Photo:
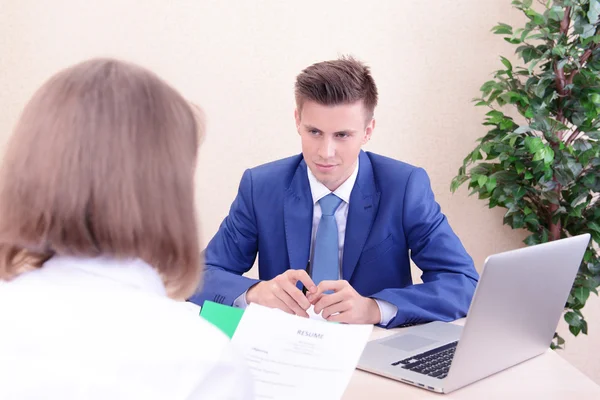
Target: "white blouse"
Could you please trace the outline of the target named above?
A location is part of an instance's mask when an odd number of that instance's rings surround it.
[[[103,257],[93,258],[54,257],[37,270],[25,273],[8,282],[0,282],[0,399],[170,399],[224,399],[254,399],[251,375],[243,360],[234,350],[227,337],[180,302],[167,298],[162,280],[156,271],[141,260],[122,261]]]

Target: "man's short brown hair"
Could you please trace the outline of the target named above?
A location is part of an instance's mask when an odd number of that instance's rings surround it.
[[[31,268],[38,268],[53,254],[86,257],[107,256],[121,259],[140,258],[160,272],[170,296],[183,299],[191,295],[200,282],[201,265],[194,199],[194,172],[202,125],[197,112],[179,93],[150,71],[132,64],[110,59],[94,59],[58,72],[36,92],[25,108],[9,143],[0,174],[0,279],[7,280]]]
[[[303,70],[296,78],[295,89],[295,94],[298,113],[302,111],[302,106],[305,101],[312,101],[322,105],[333,105],[350,104],[362,100],[368,115],[368,121],[373,117],[374,110],[377,104],[378,96],[377,88],[369,68],[363,63],[352,57],[343,57],[339,59],[316,63]]]

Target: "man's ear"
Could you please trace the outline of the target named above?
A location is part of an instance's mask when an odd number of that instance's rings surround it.
[[[366,144],[371,138],[372,135],[375,128],[376,121],[373,117],[370,122],[367,125],[365,130],[365,134],[363,138],[362,145]]]
[[[294,114],[295,122],[298,133],[300,133],[300,114],[297,107],[294,111]]]

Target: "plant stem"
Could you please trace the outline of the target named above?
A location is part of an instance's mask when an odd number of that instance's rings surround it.
[[[564,71],[564,67],[558,67],[557,59],[553,59],[553,68],[555,75],[555,82],[559,97],[557,100],[557,120],[564,125],[565,120],[563,108],[563,99],[569,96],[569,91],[566,87],[568,83],[573,77],[573,73],[567,78]],[[552,203],[549,207],[548,223],[550,234],[549,241],[560,239],[561,227],[561,223],[560,218],[555,224],[552,220],[555,213],[558,209],[560,205]],[[565,10],[563,19],[560,25],[560,33],[566,37],[568,36],[568,32],[571,20],[571,8],[569,5]],[[561,186],[558,182],[555,175],[553,179],[556,183],[555,191],[559,200],[561,193]],[[558,142],[562,142],[566,131],[559,131],[557,134]],[[559,143],[550,143],[555,152],[558,151]]]
[[[571,20],[570,16],[571,12],[571,6],[569,6],[565,8],[563,20],[561,21],[560,28],[560,32],[565,35],[569,34],[568,33],[569,28]]]

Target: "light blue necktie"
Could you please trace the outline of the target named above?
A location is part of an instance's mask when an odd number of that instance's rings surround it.
[[[334,214],[336,210],[343,201],[332,193],[319,200],[322,214],[317,230],[316,238],[314,244],[314,252],[312,266],[312,279],[317,286],[323,280],[339,280],[339,252],[338,229]]]

